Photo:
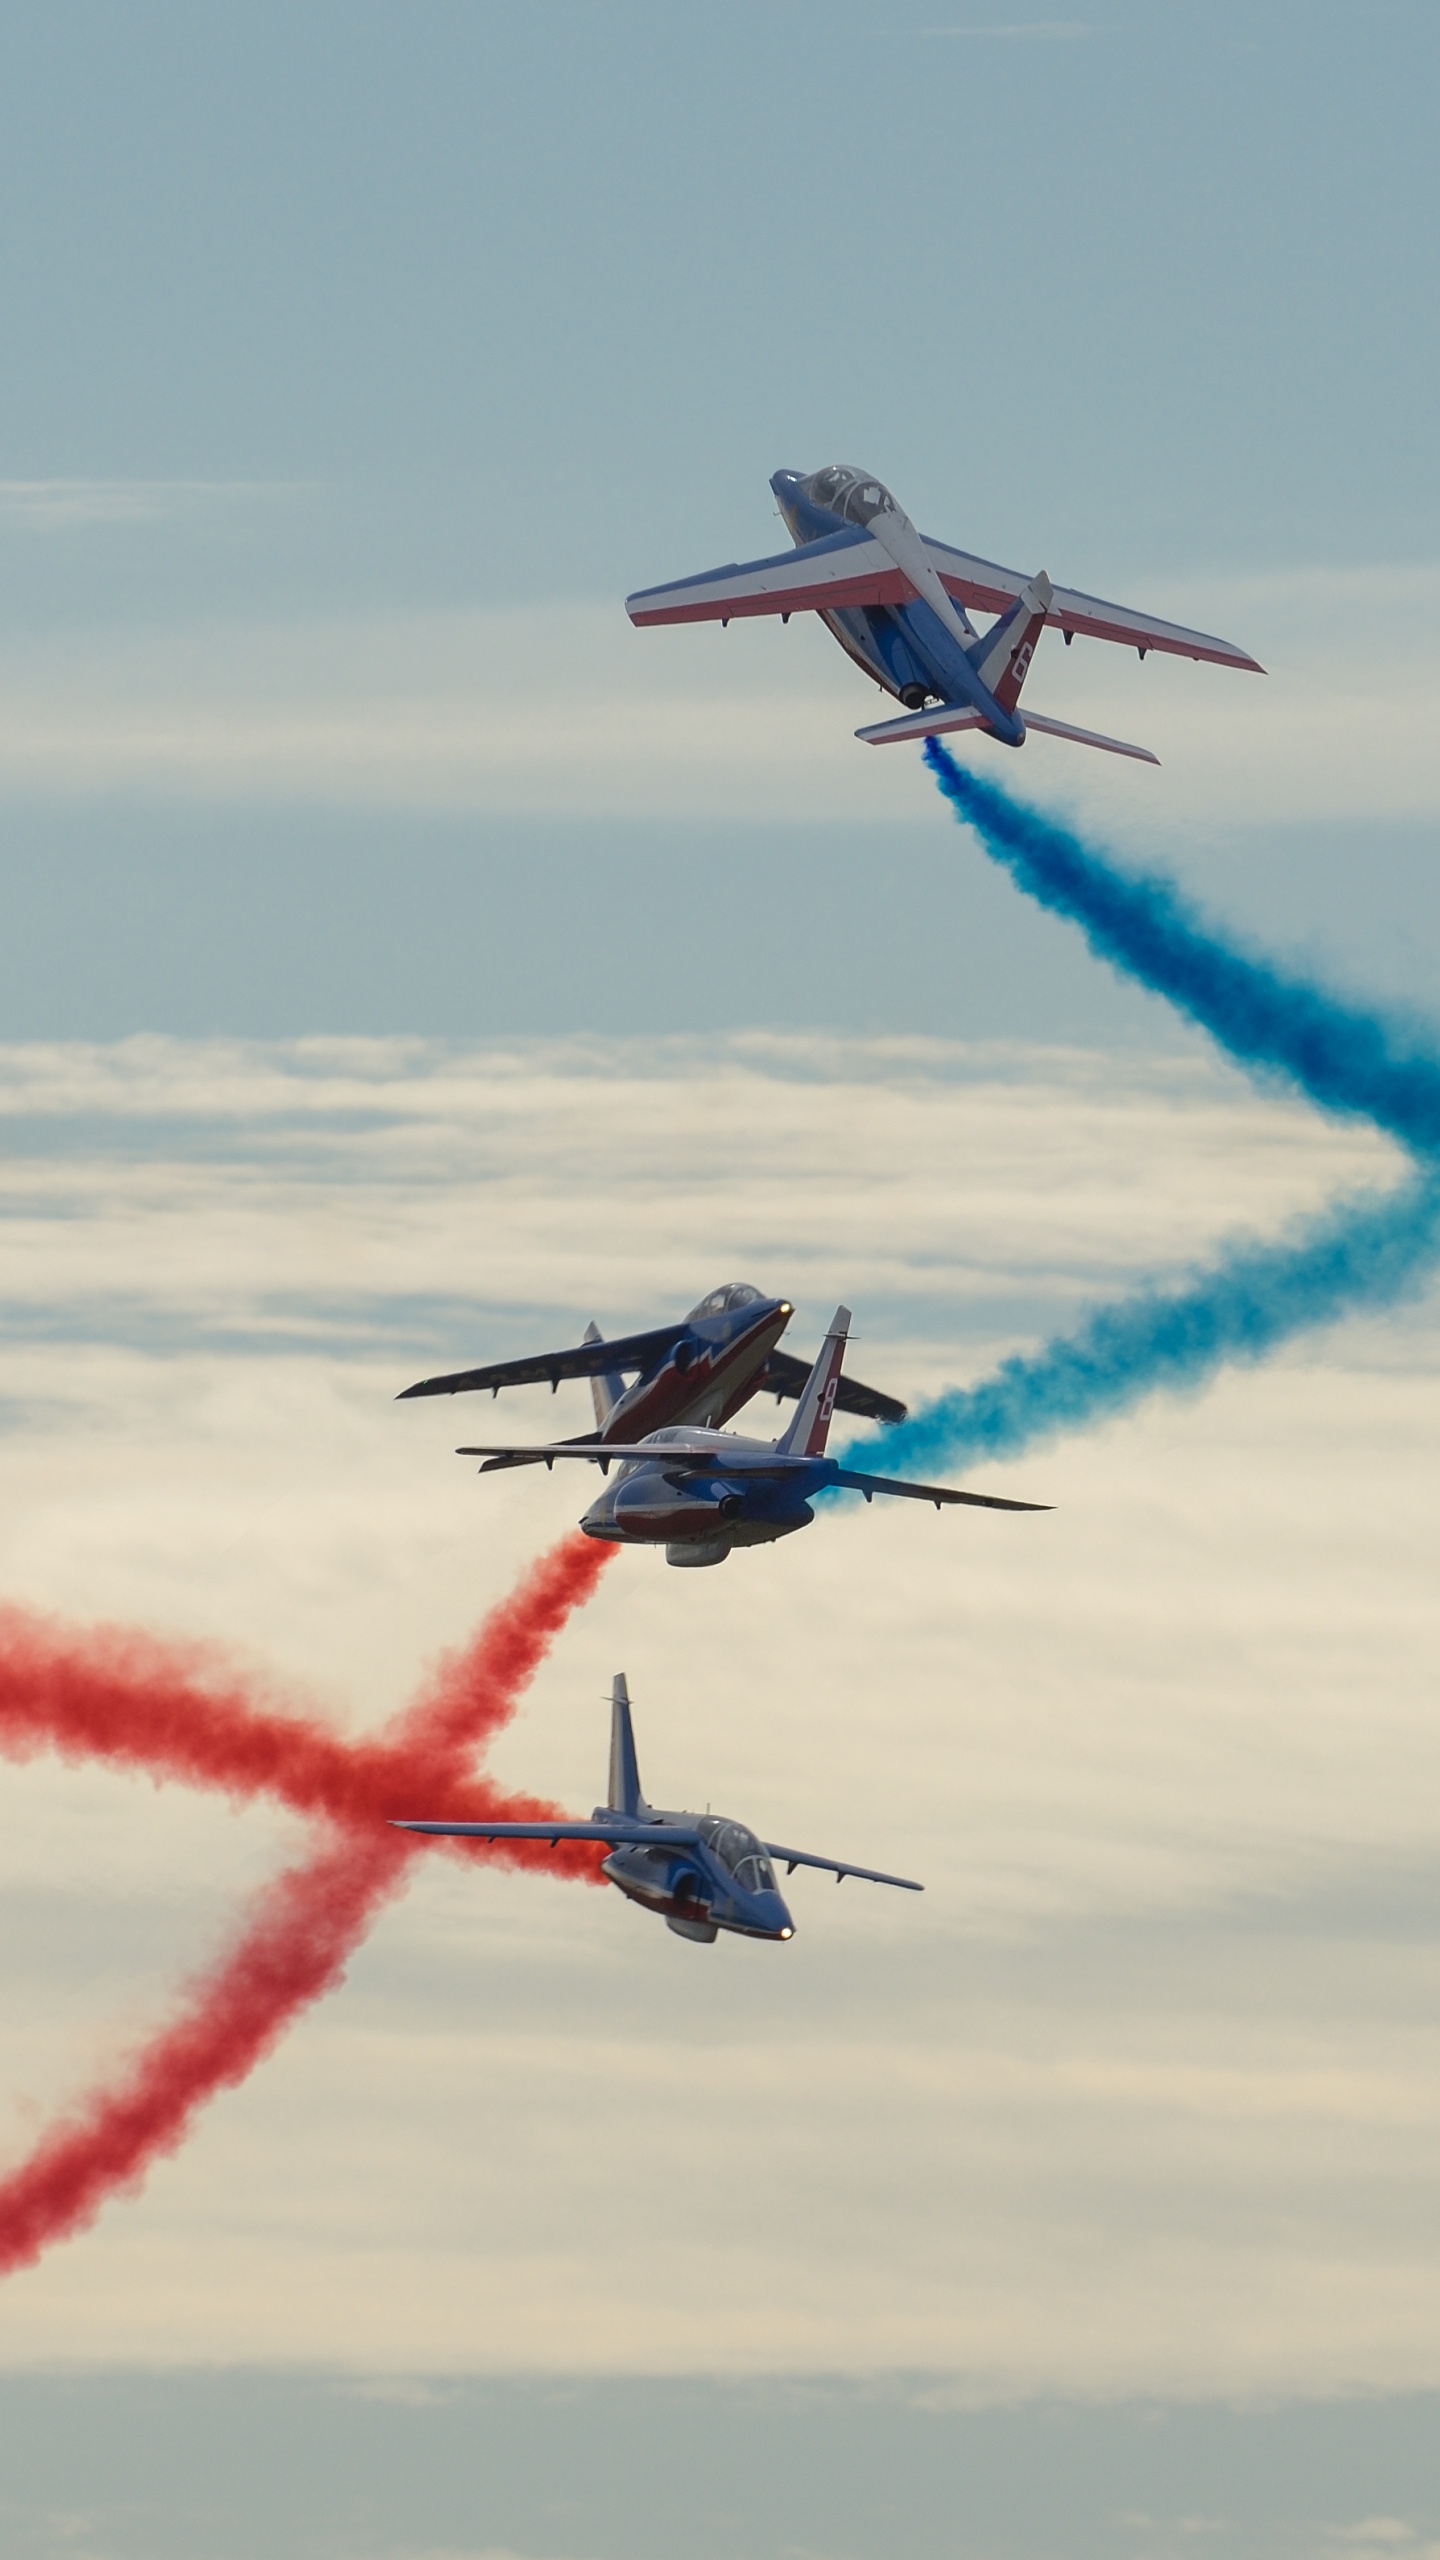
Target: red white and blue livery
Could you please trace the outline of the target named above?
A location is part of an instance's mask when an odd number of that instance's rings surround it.
[[[1053,584],[1043,571],[1029,577],[922,535],[880,481],[856,467],[836,464],[808,474],[778,470],[770,484],[794,544],[792,551],[634,593],[625,608],[637,627],[816,611],[853,662],[904,706],[904,714],[857,730],[865,742],[881,745],[971,729],[1018,748],[1032,730],[1151,763],[1159,762],[1148,750],[1018,706],[1040,635],[1047,625],[1060,629],[1067,646],[1077,634],[1137,648],[1141,658],[1153,650],[1254,672],[1264,670],[1236,644]],[[970,613],[996,616],[988,629],[978,631]]]
[[[699,1567],[722,1563],[736,1546],[767,1545],[808,1525],[814,1517],[811,1497],[833,1489],[857,1490],[869,1501],[877,1494],[1011,1512],[1035,1511],[1049,1506],[876,1475],[848,1468],[825,1452],[830,1425],[839,1400],[851,1311],[841,1306],[801,1390],[793,1419],[774,1443],[695,1423],[663,1427],[634,1440],[590,1437],[543,1444],[490,1443],[462,1446],[458,1454],[506,1464],[581,1460],[618,1473],[581,1519],[580,1526],[592,1538],[628,1546],[662,1546],[671,1565]]]

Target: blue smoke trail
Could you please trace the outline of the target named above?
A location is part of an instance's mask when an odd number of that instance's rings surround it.
[[[1284,1078],[1329,1112],[1364,1118],[1398,1139],[1419,1162],[1414,1176],[1392,1195],[1345,1200],[1273,1244],[1241,1244],[1172,1290],[1144,1287],[1093,1313],[1075,1333],[1004,1361],[994,1375],[968,1390],[950,1389],[881,1439],[853,1443],[842,1456],[882,1460],[886,1470],[947,1467],[1015,1454],[1038,1439],[1130,1409],[1156,1389],[1197,1390],[1224,1364],[1257,1362],[1292,1336],[1362,1305],[1390,1305],[1420,1284],[1440,1249],[1440,1062],[1384,1021],[1227,943],[1195,916],[1169,882],[1117,871],[1080,839],[956,765],[937,740],[924,753],[942,792],[987,850],[1039,904],[1078,923],[1095,955],[1176,1006],[1249,1071]]]
[[[1440,1060],[1416,1048],[1382,1020],[1227,944],[1190,912],[1179,893],[1163,879],[1119,873],[1074,835],[956,765],[939,741],[928,740],[923,752],[942,793],[979,836],[985,849],[1038,904],[1079,924],[1093,952],[1198,1023],[1241,1065],[1286,1077],[1326,1111],[1366,1118],[1420,1155],[1440,1148]]]
[[[1421,1172],[1391,1196],[1351,1198],[1306,1224],[1287,1242],[1239,1246],[1172,1292],[1143,1288],[1095,1311],[1072,1335],[1056,1337],[1034,1354],[1014,1355],[975,1388],[947,1390],[900,1425],[841,1453],[846,1461],[880,1462],[885,1473],[961,1466],[978,1459],[1011,1457],[1039,1439],[1129,1410],[1155,1390],[1195,1391],[1223,1365],[1257,1363],[1295,1333],[1342,1315],[1359,1303],[1392,1304],[1421,1282],[1440,1248],[1440,1174]]]

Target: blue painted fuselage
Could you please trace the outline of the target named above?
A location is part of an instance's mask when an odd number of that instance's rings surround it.
[[[745,1826],[722,1817],[658,1814],[656,1844],[618,1846],[603,1862],[602,1871],[631,1901],[665,1918],[676,1934],[712,1941],[720,1929],[762,1939],[789,1940],[795,1924],[777,1886],[770,1857],[763,1843]],[[668,1844],[663,1833],[666,1823],[693,1826],[700,1838]]]
[[[825,609],[819,615],[840,645],[865,674],[913,711],[932,701],[971,703],[983,713],[1002,743],[1020,743],[1024,727],[998,706],[957,641],[923,597],[913,596],[903,604]],[[772,475],[770,484],[786,526],[797,546],[853,532],[843,517],[815,501],[798,473],[783,470]],[[969,619],[957,605],[957,616],[969,627]]]

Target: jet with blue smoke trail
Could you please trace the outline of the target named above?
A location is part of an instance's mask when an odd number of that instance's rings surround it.
[[[811,1523],[813,1496],[837,1488],[859,1491],[868,1503],[877,1495],[1010,1512],[1038,1511],[1049,1506],[933,1486],[848,1469],[825,1451],[838,1399],[851,1312],[842,1305],[835,1315],[785,1432],[773,1443],[691,1423],[663,1428],[632,1441],[566,1441],[544,1444],[506,1442],[468,1445],[457,1453],[504,1464],[567,1461],[597,1464],[607,1477],[613,1463],[618,1475],[583,1516],[579,1526],[593,1539],[628,1546],[664,1546],[669,1565],[703,1568],[725,1562],[733,1548],[771,1544]]]
[[[789,552],[631,594],[626,610],[637,627],[760,616],[815,611],[853,662],[904,706],[904,715],[856,731],[865,742],[880,745],[970,729],[1017,748],[1031,729],[1150,763],[1159,762],[1148,750],[1019,707],[1021,691],[1045,625],[1057,626],[1068,646],[1078,634],[1136,647],[1142,659],[1152,649],[1260,673],[1258,663],[1236,645],[1073,590],[1055,589],[1043,571],[1029,577],[921,535],[884,485],[855,466],[832,465],[810,474],[777,471],[770,483],[795,548]],[[970,619],[971,609],[998,617],[982,634]]]
[[[1206,1030],[1226,1055],[1254,1076],[1286,1083],[1327,1113],[1363,1120],[1395,1139],[1414,1160],[1414,1173],[1394,1193],[1343,1200],[1275,1242],[1240,1244],[1172,1289],[1147,1286],[1095,1311],[1076,1332],[1009,1359],[975,1388],[950,1390],[916,1412],[885,1441],[887,1462],[949,1466],[1014,1455],[1037,1441],[1129,1410],[1156,1390],[1196,1391],[1226,1365],[1259,1361],[1297,1334],[1361,1308],[1391,1305],[1422,1287],[1440,1255],[1440,1060],[1405,1029],[1234,945],[1194,913],[1171,882],[1123,871],[1070,831],[958,765],[938,742],[928,741],[925,757],[944,796],[994,860],[1043,908],[1078,924],[1095,955]],[[863,1442],[841,1453],[847,1459],[865,1454]]]

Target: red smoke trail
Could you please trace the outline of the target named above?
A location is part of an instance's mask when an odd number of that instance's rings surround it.
[[[448,1789],[444,1809],[459,1818],[522,1818],[549,1808],[502,1794],[489,1779],[464,1780],[464,1757],[503,1723],[569,1612],[591,1595],[610,1549],[573,1536],[558,1543],[489,1617],[475,1643],[441,1661],[423,1696],[379,1737],[348,1742],[318,1719],[270,1706],[215,1648],[167,1644],[135,1630],[102,1627],[77,1636],[58,1623],[13,1608],[0,1610],[0,1754],[22,1760],[45,1748],[225,1792],[237,1799],[268,1795],[294,1811],[369,1830],[391,1815],[425,1810],[418,1798],[441,1783]]]
[[[553,1808],[465,1773],[466,1758],[502,1726],[569,1614],[591,1596],[611,1549],[572,1535],[546,1554],[464,1649],[443,1659],[422,1695],[375,1741],[345,1744],[313,1720],[252,1702],[232,1675],[220,1686],[218,1656],[111,1629],[70,1640],[54,1625],[11,1611],[0,1617],[0,1749],[22,1758],[51,1743],[68,1756],[92,1756],[244,1795],[267,1794],[340,1828],[310,1860],[285,1872],[258,1897],[245,1930],[153,2039],[45,2133],[25,2160],[0,2182],[0,2277],[36,2260],[51,2243],[88,2225],[112,2190],[137,2184],[153,2162],[181,2144],[199,2107],[217,2090],[243,2081],[300,2010],[337,1982],[380,1905],[398,1888],[420,1842],[385,1827],[391,1814],[430,1810],[472,1818],[542,1816]],[[508,1843],[518,1861],[594,1881],[596,1857],[586,1844]]]

